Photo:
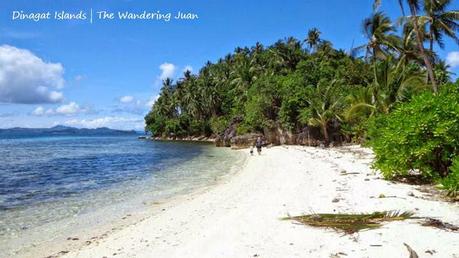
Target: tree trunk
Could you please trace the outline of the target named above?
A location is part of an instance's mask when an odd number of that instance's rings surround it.
[[[430,33],[429,48],[430,52],[433,53],[433,45],[434,41],[433,37],[432,28],[433,27],[431,24],[430,29],[429,35]]]
[[[418,19],[416,10],[415,6],[411,3],[409,3],[410,9],[412,15],[413,23],[416,34],[417,43],[421,54],[423,58],[429,76],[432,84],[433,91],[436,93],[438,90],[436,82],[433,71],[433,68],[431,63],[425,52],[425,51],[422,38],[420,32],[418,24]]]
[[[323,133],[324,134],[325,146],[328,146],[329,144],[329,136],[327,128],[327,123],[326,123],[322,125]]]
[[[434,42],[432,30],[432,24],[430,27],[429,35],[430,33],[429,46],[430,54],[434,53],[433,52],[433,44]],[[428,74],[426,77],[426,81],[428,82],[429,76]],[[435,63],[433,62],[434,60],[432,59],[432,63]]]

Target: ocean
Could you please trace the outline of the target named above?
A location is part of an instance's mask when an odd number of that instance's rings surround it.
[[[92,228],[106,226],[126,215],[144,211],[155,203],[215,184],[218,180],[234,171],[244,160],[242,153],[223,148],[216,148],[212,144],[175,142],[160,142],[145,140],[138,140],[135,135],[106,137],[94,136],[89,137],[67,136],[0,139],[0,257],[9,257],[29,252],[40,245],[46,246],[54,241],[58,242],[77,233],[90,232]]]

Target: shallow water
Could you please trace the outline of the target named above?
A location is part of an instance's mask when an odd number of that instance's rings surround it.
[[[87,228],[109,223],[123,215],[141,210],[153,202],[188,192],[214,183],[221,177],[229,173],[234,166],[242,162],[242,154],[223,148],[216,148],[209,144],[141,141],[132,136],[118,136],[116,137],[50,137],[14,139],[0,139],[0,256],[13,254],[30,248],[44,242],[63,237],[78,229]]]

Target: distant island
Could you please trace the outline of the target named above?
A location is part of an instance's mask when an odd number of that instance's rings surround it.
[[[93,129],[85,128],[77,128],[59,125],[49,128],[22,128],[18,127],[6,129],[0,129],[0,137],[27,137],[50,136],[73,136],[71,135],[80,136],[107,136],[130,135],[135,135],[139,133],[134,130],[120,130],[112,129],[105,127],[97,128]]]

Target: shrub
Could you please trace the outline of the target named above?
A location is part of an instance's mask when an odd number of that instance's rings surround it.
[[[236,129],[237,136],[238,135],[242,135],[253,131],[251,127],[252,126],[247,125],[244,121],[243,123],[239,124]]]
[[[452,165],[449,169],[449,173],[448,176],[440,180],[440,182],[442,186],[442,188],[446,190],[448,196],[455,197],[459,195],[459,156],[456,156],[453,161]]]
[[[164,132],[165,124],[166,119],[154,113],[150,112],[145,118],[146,122],[146,129],[152,133],[152,135],[157,136],[162,136],[160,135]]]
[[[370,144],[376,155],[374,166],[382,171],[383,175],[388,178],[398,175],[405,175],[411,170],[417,170],[424,176],[429,178],[446,177],[453,158],[459,154],[459,94],[458,85],[443,86],[438,94],[427,92],[413,98],[410,102],[400,105],[391,113],[378,117],[370,123],[368,133]]]
[[[225,130],[229,125],[229,121],[226,117],[222,116],[220,117],[212,117],[210,120],[210,124],[212,132],[216,134],[219,134],[225,131]]]
[[[165,130],[166,136],[181,136],[185,133],[183,129],[181,128],[179,119],[170,119],[165,122]]]

